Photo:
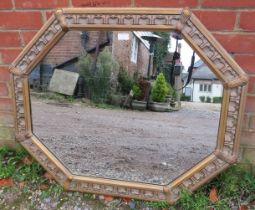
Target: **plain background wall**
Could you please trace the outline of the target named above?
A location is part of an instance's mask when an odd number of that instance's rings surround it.
[[[245,113],[243,121],[242,134],[241,141],[243,150],[241,154],[244,159],[255,165],[255,0],[107,0],[11,0],[1,0],[0,3],[0,144],[15,145],[12,90],[10,84],[10,75],[8,70],[8,66],[15,58],[32,38],[40,27],[44,24],[51,14],[54,8],[69,7],[151,7],[190,7],[193,12],[198,16],[201,21],[212,33],[216,38],[247,73],[250,77]],[[247,164],[250,168],[252,164]]]

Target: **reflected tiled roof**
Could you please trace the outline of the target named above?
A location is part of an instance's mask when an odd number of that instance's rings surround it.
[[[192,79],[200,79],[213,80],[217,80],[218,78],[216,76],[202,60],[198,60],[194,65],[194,70],[195,68],[193,75],[192,74]]]
[[[149,49],[150,47],[150,45],[148,41],[142,38],[142,36],[152,36],[156,37],[161,38],[161,37],[157,35],[152,33],[153,32],[141,31],[134,31],[133,33],[135,34],[146,47],[147,48]]]
[[[204,64],[204,63],[201,59],[197,61],[194,63],[194,68],[197,68]]]

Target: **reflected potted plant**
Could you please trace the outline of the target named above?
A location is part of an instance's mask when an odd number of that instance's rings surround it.
[[[170,105],[169,101],[166,100],[167,96],[169,93],[169,86],[164,77],[163,73],[160,73],[157,77],[155,82],[153,83],[151,93],[151,97],[152,101],[149,102],[149,109],[153,111],[160,111],[158,112],[170,111]]]
[[[143,78],[141,78],[133,85],[132,90],[133,97],[132,104],[132,108],[138,110],[145,110],[147,107],[147,103],[146,96],[148,95],[147,93],[149,88],[148,84],[150,84]]]
[[[169,102],[170,106],[171,107],[175,107],[176,103],[176,92],[173,88],[168,82],[167,85],[169,90],[168,93],[166,97],[166,101]]]
[[[133,97],[132,104],[132,108],[137,110],[141,110],[141,111],[146,109],[147,103],[146,101],[142,100],[142,91],[140,87],[137,83],[135,83],[132,88]]]

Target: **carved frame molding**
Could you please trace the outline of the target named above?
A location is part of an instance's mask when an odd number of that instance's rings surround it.
[[[247,77],[244,72],[189,9],[160,9],[138,8],[69,8],[56,10],[56,12],[38,32],[35,36],[15,60],[10,67],[13,83],[15,103],[16,123],[16,138],[41,165],[67,190],[88,192],[102,194],[107,194],[120,197],[128,197],[149,200],[165,200],[171,203],[176,201],[182,188],[186,188],[192,191],[214,177],[229,166],[237,161],[238,151],[240,143],[240,126],[244,109],[244,105],[246,93]],[[29,92],[28,75],[50,50],[64,35],[69,30],[144,30],[177,31],[181,33],[183,37],[210,68],[223,84],[224,88],[223,99],[216,148],[214,152],[202,160],[190,169],[170,183],[164,186],[134,182],[122,181],[100,178],[74,175],[45,147],[33,133],[32,126]]]

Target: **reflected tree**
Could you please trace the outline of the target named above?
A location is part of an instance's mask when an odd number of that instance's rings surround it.
[[[164,66],[164,62],[167,55],[169,51],[170,37],[170,33],[168,32],[155,32],[153,33],[163,38],[164,39],[160,42],[157,42],[155,45],[154,56],[153,61],[154,65],[154,72],[159,72],[162,68]]]
[[[90,99],[94,101],[95,102],[103,103],[107,101],[110,91],[116,87],[113,85],[117,83],[117,75],[119,71],[119,66],[116,60],[113,58],[111,53],[108,48],[105,48],[99,55],[96,62],[96,66],[94,68],[94,63],[92,57],[88,54],[82,57],[79,62],[80,73],[83,77],[87,86],[89,93]]]

